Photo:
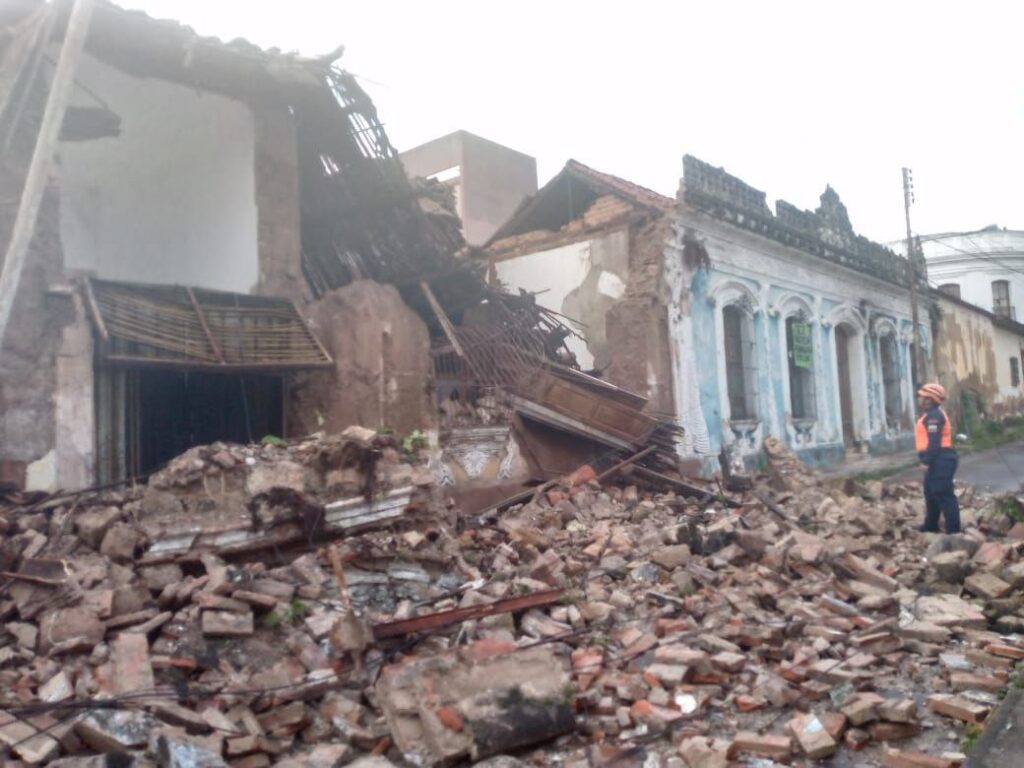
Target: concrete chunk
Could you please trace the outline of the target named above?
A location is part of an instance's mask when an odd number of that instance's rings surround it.
[[[159,726],[159,722],[149,714],[131,710],[110,710],[103,709],[94,711],[75,724],[75,733],[94,750],[102,752],[121,752],[143,747],[147,744],[150,732]]]
[[[575,724],[564,693],[569,681],[559,658],[547,646],[508,652],[492,643],[480,642],[458,650],[385,667],[376,686],[377,694],[395,744],[409,758],[429,766],[471,755],[473,760],[541,743],[571,730]]]
[[[251,613],[241,613],[222,611],[205,611],[202,615],[201,625],[203,634],[209,636],[239,637],[252,635],[254,631],[254,621]]]

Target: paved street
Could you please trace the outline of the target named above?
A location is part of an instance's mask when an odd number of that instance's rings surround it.
[[[962,455],[957,477],[960,481],[974,485],[979,490],[993,492],[1010,492],[1024,489],[1024,442],[1017,442],[984,451]],[[920,477],[920,469],[913,468],[897,474],[898,479],[912,480]]]

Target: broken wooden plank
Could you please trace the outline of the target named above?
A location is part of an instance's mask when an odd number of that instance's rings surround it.
[[[531,608],[550,605],[561,600],[565,593],[561,588],[538,592],[528,595],[502,599],[488,604],[459,608],[409,619],[377,624],[372,627],[374,639],[378,640],[431,630],[467,621],[505,613],[517,612]]]
[[[450,343],[460,358],[466,360],[466,354],[458,338],[454,327],[445,311],[438,301],[429,284],[426,280],[420,282],[420,286],[423,293]]]
[[[619,462],[612,467],[596,476],[594,481],[599,483],[612,476],[626,467],[632,465],[640,459],[648,455],[656,450],[658,446],[650,446]]]

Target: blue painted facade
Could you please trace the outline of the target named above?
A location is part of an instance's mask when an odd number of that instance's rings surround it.
[[[833,464],[852,452],[887,452],[911,448],[914,411],[911,356],[914,337],[907,289],[897,281],[907,262],[883,248],[853,234],[837,196],[828,189],[817,212],[801,212],[781,202],[776,216],[763,203],[763,194],[718,170],[699,167],[694,180],[687,165],[683,188],[685,193],[674,222],[675,240],[666,253],[666,284],[672,301],[669,312],[673,335],[673,359],[677,408],[685,428],[702,438],[686,447],[711,471],[723,446],[747,464],[758,463],[764,438],[777,436],[810,465]],[[794,418],[786,328],[789,317],[810,326],[812,358],[808,373],[798,374],[814,396],[800,400],[805,412]],[[738,403],[747,411],[754,402],[753,415],[742,420],[732,417],[727,381],[725,310],[740,311],[743,334],[732,334],[734,349],[743,347],[743,380],[750,399]],[[698,266],[687,268],[683,251],[696,245],[704,252]],[[926,355],[931,346],[926,327],[919,329]]]

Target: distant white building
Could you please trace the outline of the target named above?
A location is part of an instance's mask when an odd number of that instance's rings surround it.
[[[1001,228],[994,225],[978,231],[929,235],[920,237],[923,253],[927,262],[929,278],[941,291],[1009,319],[1020,320],[1024,312],[1024,231]]]

